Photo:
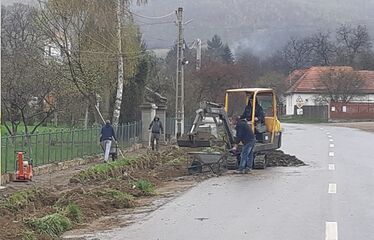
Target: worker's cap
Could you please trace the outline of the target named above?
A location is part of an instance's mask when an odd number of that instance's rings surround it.
[[[110,120],[106,120],[105,122],[106,124],[110,124],[111,123]]]

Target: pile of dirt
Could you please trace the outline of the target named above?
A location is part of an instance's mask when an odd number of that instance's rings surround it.
[[[272,151],[266,154],[267,166],[268,167],[277,167],[281,166],[283,167],[298,166],[302,166],[307,165],[302,161],[300,160],[296,157],[292,155],[287,154],[280,150],[274,150],[276,151]]]

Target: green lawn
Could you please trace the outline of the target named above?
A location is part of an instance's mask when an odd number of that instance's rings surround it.
[[[55,127],[51,125],[52,126],[39,126],[36,131],[38,133],[42,133],[54,131],[59,131],[68,130],[71,128],[67,127]],[[25,132],[25,128],[24,125],[19,125],[17,129],[17,134],[22,134]],[[8,131],[4,125],[1,125],[1,134],[2,136],[7,135],[9,135]],[[35,126],[28,126],[28,130],[31,131],[34,127]],[[10,126],[12,125],[8,124],[9,127],[12,127]]]

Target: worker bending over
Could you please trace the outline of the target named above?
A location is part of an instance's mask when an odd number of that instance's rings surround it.
[[[238,170],[235,172],[241,174],[250,172],[253,166],[253,162],[254,158],[253,155],[253,151],[255,143],[255,137],[252,130],[249,126],[247,122],[246,118],[243,114],[241,117],[236,119],[236,139],[234,147],[234,149],[237,149],[237,145],[241,142],[243,145],[240,157],[240,162]]]

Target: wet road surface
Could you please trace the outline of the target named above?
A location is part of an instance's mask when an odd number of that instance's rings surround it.
[[[264,171],[255,171],[249,175],[232,175],[208,180],[193,188],[149,215],[141,221],[123,229],[97,234],[91,239],[171,240],[212,239],[295,240],[336,240],[340,239],[351,240],[363,240],[374,239],[374,134],[353,129],[333,127],[326,125],[307,125],[283,124],[284,134],[282,150],[303,160],[309,166],[285,168],[269,168]]]

